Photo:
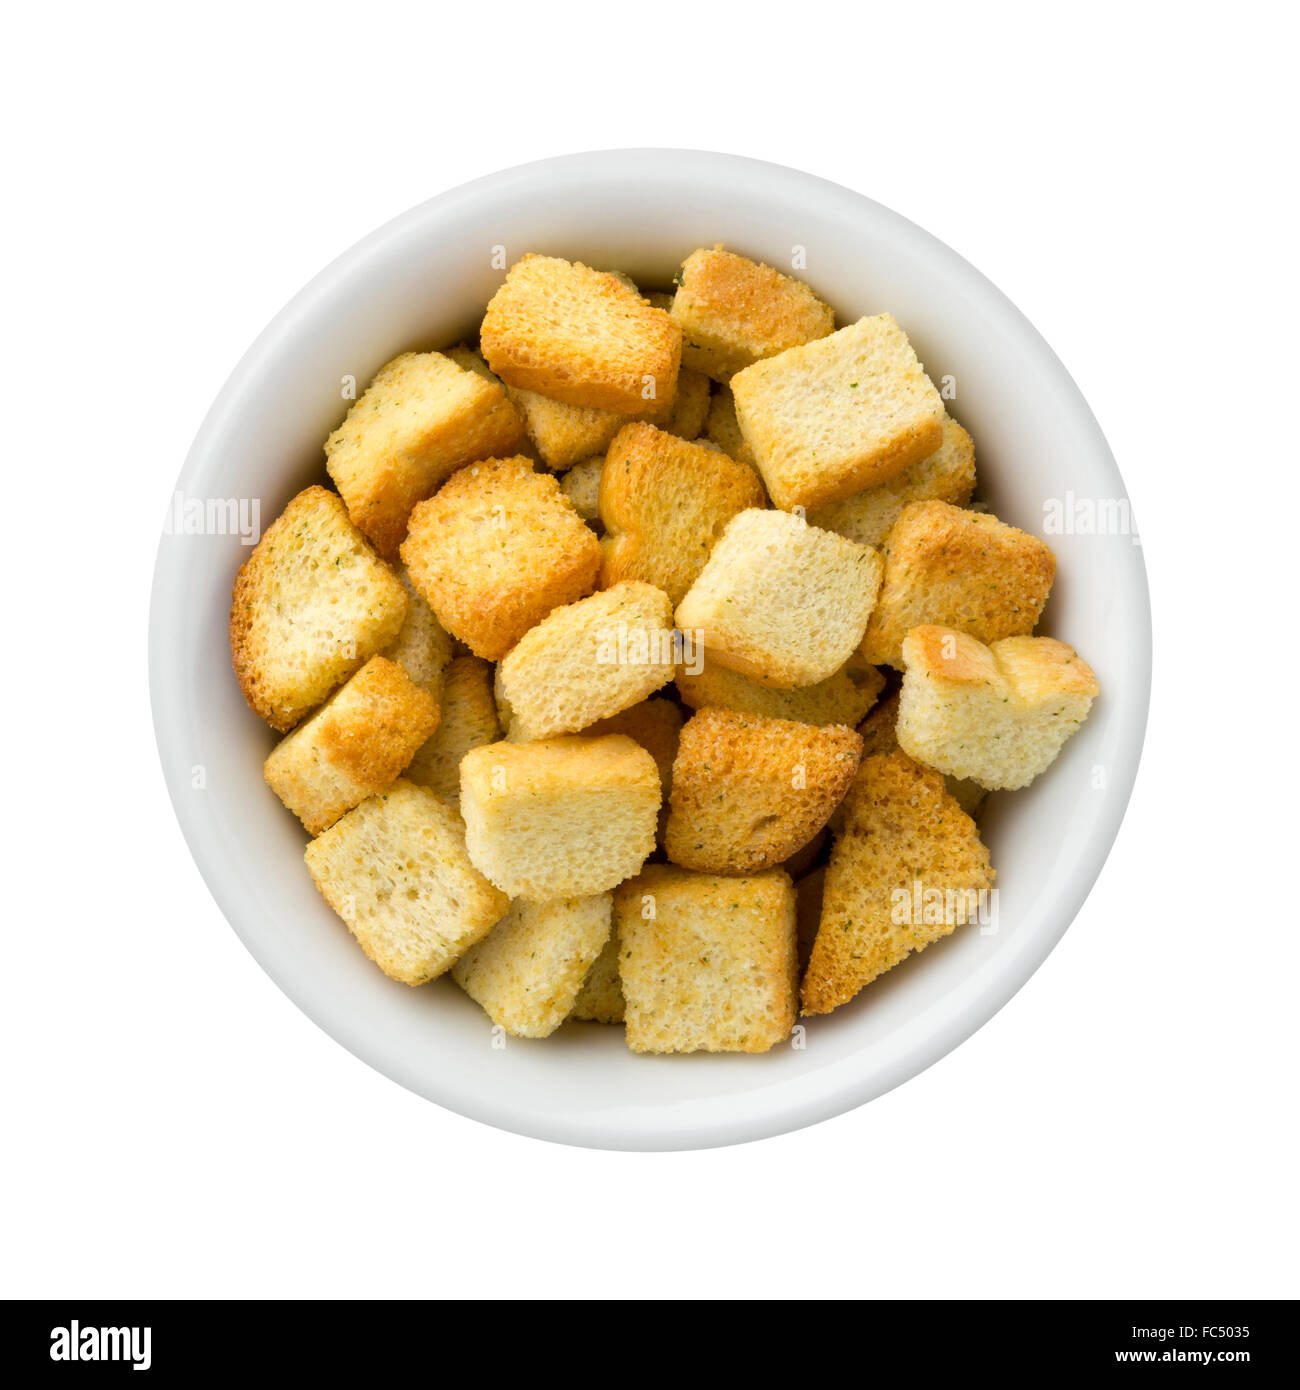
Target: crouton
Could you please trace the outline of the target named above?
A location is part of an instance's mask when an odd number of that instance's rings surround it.
[[[907,468],[893,478],[810,513],[807,518],[811,524],[844,536],[861,544],[879,547],[905,506],[916,501],[935,499],[963,507],[972,497],[976,480],[973,440],[961,426],[949,418],[944,421],[942,444],[938,450]]]
[[[461,761],[461,808],[467,827],[466,843],[473,863],[499,888],[511,896],[543,902],[603,893],[638,871],[654,847],[660,800],[659,778],[652,755],[625,736],[586,737],[578,735],[525,743],[504,742],[470,750]]]
[[[902,751],[868,758],[846,800],[848,812],[843,833],[836,840],[826,873],[821,919],[802,987],[802,1010],[807,1015],[823,1014],[848,1001],[875,978],[978,914],[977,894],[992,887],[995,875],[975,824],[945,790],[939,773],[919,766]],[[927,907],[920,913],[910,910],[917,897]]]
[[[633,415],[645,415],[673,396],[680,362],[681,333],[669,314],[644,302],[638,293],[614,276],[554,257],[528,255],[514,265],[488,305],[480,336],[481,350],[491,369],[509,385],[573,405]]]
[[[510,398],[523,420],[526,435],[547,467],[558,473],[563,473],[582,460],[603,453],[629,417],[625,414],[571,405],[544,396],[537,392],[508,388]]]
[[[816,726],[707,708],[695,714],[683,727],[674,764],[665,846],[669,859],[680,866],[711,873],[740,875],[756,873],[780,864],[816,835],[845,794],[858,767],[862,738],[846,726]]]
[[[350,517],[386,559],[395,560],[413,505],[433,493],[450,474],[470,461],[508,453],[522,436],[522,422],[500,386],[464,368],[443,353],[405,353],[383,367],[325,444],[327,468],[347,506]]]
[[[439,701],[412,681],[401,665],[376,655],[319,709],[277,745],[263,766],[267,783],[313,836],[319,834],[350,809],[391,784],[439,723]]]
[[[642,580],[666,592],[674,607],[685,597],[727,522],[741,510],[763,507],[766,498],[757,474],[746,465],[643,423],[625,425],[611,443],[601,478],[598,506],[606,536],[602,543],[601,587],[607,588],[624,580]]]
[[[630,580],[554,610],[524,636],[497,666],[495,693],[503,727],[511,741],[524,741],[580,731],[595,721],[630,708],[670,681],[674,674],[673,613],[667,596],[650,585]]]
[[[590,968],[570,1014],[575,1020],[614,1024],[624,1023],[625,1004],[618,967],[619,943],[616,930],[611,930],[605,946]]]
[[[738,461],[754,466],[756,462],[753,452],[745,441],[737,420],[734,397],[729,387],[719,387],[711,399],[705,429],[707,439]]]
[[[361,803],[306,846],[306,864],[320,891],[368,955],[391,979],[416,986],[444,972],[465,951],[488,932],[509,906],[509,898],[492,886],[469,861],[460,817],[430,791],[399,779],[387,790]]]
[[[701,372],[683,368],[678,373],[676,390],[668,407],[662,407],[642,417],[645,421],[678,438],[689,441],[696,439],[704,429],[710,407],[711,387],[709,379]]]
[[[900,327],[889,314],[867,318],[816,341],[753,364],[731,378],[738,424],[776,507],[817,509],[883,482],[939,449],[943,442],[944,405]]]
[[[396,572],[407,594],[406,614],[396,639],[382,654],[401,665],[415,683],[436,698],[441,699],[443,673],[452,656],[452,639],[438,621],[432,610],[412,582],[407,567],[403,566]]]
[[[1011,637],[986,645],[953,629],[929,625],[914,628],[903,641],[904,675],[897,731],[900,746],[920,763],[956,777],[970,779],[987,788],[1015,789],[1027,786],[1053,762],[1068,739],[1082,725],[1100,688],[1092,671],[1068,645],[1049,637]]]
[[[599,491],[605,456],[600,454],[590,458],[582,460],[567,471],[561,481],[561,489],[581,518],[598,534],[604,530],[599,517]]]
[[[825,680],[846,663],[861,641],[880,585],[881,559],[877,552],[806,524],[802,519],[780,512],[756,509],[743,511],[730,521],[703,569],[676,611],[678,628],[699,634],[709,660],[738,671],[763,685],[789,689]]]
[[[672,866],[654,865],[615,891],[615,926],[620,942],[619,972],[626,1003],[626,1041],[633,1052],[763,1052],[789,1036],[795,1021],[795,895],[789,877],[778,869],[750,877],[728,878],[697,874]]]
[[[694,369],[726,384],[735,373],[757,361],[826,336],[834,331],[834,311],[802,282],[718,246],[694,251],[683,263],[671,312],[682,332],[682,366]]]
[[[573,601],[592,590],[600,562],[600,543],[564,497],[554,476],[535,472],[527,459],[519,457],[481,461],[457,472],[436,495],[415,507],[401,552],[413,580],[444,627],[483,659],[497,660],[553,608]]]
[[[501,733],[492,685],[493,667],[473,655],[453,658],[443,675],[441,691],[441,721],[432,736],[416,751],[405,771],[406,780],[429,788],[454,807],[459,807],[460,789],[459,763],[468,750],[499,741]]]
[[[397,638],[408,604],[401,584],[353,525],[340,498],[320,486],[314,486],[297,495],[265,533],[237,576],[233,590],[229,632],[234,670],[247,702],[272,728],[287,732],[371,657]]]
[[[878,669],[852,657],[848,663],[821,682],[787,691],[766,687],[718,663],[707,661],[696,675],[680,667],[674,680],[682,701],[694,709],[713,707],[814,725],[840,724],[854,726],[862,719],[884,686],[885,678]]]
[[[861,647],[866,661],[901,668],[903,639],[913,627],[931,624],[948,626],[987,643],[1032,632],[1050,593],[1055,571],[1055,556],[1044,542],[991,516],[960,509],[938,500],[908,504],[890,530],[884,549],[884,578]]]
[[[669,809],[668,800],[671,788],[672,768],[676,756],[683,717],[678,706],[669,699],[656,697],[643,701],[619,713],[597,721],[583,731],[588,736],[622,734],[631,738],[653,756],[659,776],[662,796],[657,837],[662,842]]]
[[[608,892],[595,896],[540,904],[516,899],[501,920],[451,968],[455,982],[482,1007],[494,1024],[517,1037],[542,1038],[554,1032],[574,1008],[588,973],[610,938],[612,901]]]

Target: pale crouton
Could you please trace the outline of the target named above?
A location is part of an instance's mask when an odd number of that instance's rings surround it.
[[[374,654],[397,638],[408,604],[401,584],[353,525],[340,498],[320,486],[314,486],[297,495],[265,533],[239,573],[233,588],[229,633],[234,669],[247,702],[273,728],[286,732]]]
[[[471,750],[461,762],[461,808],[467,827],[466,841],[472,861],[502,892],[536,901],[588,896],[608,890],[638,871],[654,847],[661,789],[653,756],[626,736],[585,737],[579,734],[528,743],[503,742]]]
[[[826,336],[834,331],[834,311],[804,283],[718,246],[696,250],[683,262],[671,311],[683,334],[682,365],[699,371],[723,383],[754,362]]]
[[[503,727],[511,741],[524,741],[583,730],[591,723],[630,708],[670,681],[674,673],[673,614],[667,596],[650,585],[630,580],[554,610],[524,636],[497,666],[495,691]]]
[[[880,585],[881,559],[877,552],[806,524],[801,518],[780,512],[754,509],[741,512],[729,522],[704,568],[676,611],[678,628],[698,634],[709,660],[732,668],[764,685],[787,689],[824,681],[847,662],[861,641]]]
[[[578,999],[588,973],[610,938],[612,901],[609,893],[543,904],[516,899],[501,920],[451,968],[456,983],[481,1006],[493,1022],[515,1037],[540,1038],[552,1034],[570,1013]]]
[[[581,597],[593,588],[600,561],[599,541],[573,510],[553,476],[536,472],[526,458],[516,457],[479,462],[457,472],[437,494],[415,508],[401,553],[413,580],[444,627],[483,659],[497,660],[552,609]]]
[[[992,516],[964,510],[937,500],[907,505],[890,531],[884,546],[884,579],[862,643],[862,657],[872,663],[902,667],[902,641],[911,628],[932,623],[951,627],[987,643],[1032,632],[1049,595],[1055,572],[1055,556],[1043,541]]]
[[[737,420],[734,397],[729,387],[719,387],[711,399],[705,429],[707,439],[738,461],[754,466],[756,462],[753,452],[745,442]]]
[[[449,664],[443,676],[441,690],[441,721],[432,736],[416,751],[405,772],[406,780],[429,788],[454,807],[459,807],[460,789],[459,761],[471,749],[498,741],[501,733],[493,690],[493,667],[473,655],[456,657]]]
[[[384,792],[361,803],[308,845],[304,856],[315,883],[370,958],[394,980],[419,985],[445,971],[461,954],[486,934],[507,909],[510,899],[491,885],[469,861],[459,816],[430,791],[400,779]]]
[[[711,397],[711,385],[709,379],[701,372],[683,368],[678,373],[676,390],[668,408],[661,408],[642,417],[645,421],[683,440],[694,440],[702,433],[707,419]]]
[[[605,945],[590,968],[570,1014],[572,1019],[613,1024],[624,1023],[625,1005],[618,968],[619,942],[616,929],[611,931]]]
[[[412,681],[400,664],[376,655],[316,712],[278,744],[264,764],[264,775],[270,787],[313,835],[319,834],[350,809],[391,784],[439,723],[439,701]]]
[[[728,878],[697,874],[673,866],[653,865],[615,892],[615,926],[620,942],[619,972],[626,1003],[626,1041],[633,1052],[764,1052],[789,1036],[796,1019],[795,891],[787,875],[777,869],[754,877]]]
[[[1048,637],[1010,637],[988,646],[969,636],[938,625],[914,628],[903,641],[904,675],[897,731],[900,747],[917,760],[944,773],[973,780],[983,787],[1013,789],[1027,786],[1052,763],[1067,740],[1082,725],[1099,690],[1095,675],[1068,645]]]
[[[712,548],[728,521],[744,509],[762,507],[766,498],[758,475],[749,466],[641,422],[626,425],[611,442],[601,478],[598,510],[606,535],[602,543],[601,586],[607,588],[623,580],[642,580],[666,592],[675,608],[704,567]]]
[[[810,524],[835,532],[864,545],[880,546],[905,506],[916,501],[936,499],[958,506],[964,506],[971,498],[976,480],[973,440],[961,426],[949,418],[944,421],[942,444],[938,450],[907,468],[895,477],[810,513],[808,517]]]
[[[617,277],[554,257],[528,255],[514,265],[488,305],[480,336],[481,350],[492,370],[512,387],[533,391],[568,404],[634,415],[645,415],[673,397],[680,361],[681,333],[669,315],[647,303]]]
[[[522,418],[526,435],[547,467],[558,473],[563,473],[582,460],[603,453],[629,417],[625,414],[572,405],[546,397],[537,392],[507,387],[512,402]]]
[[[847,664],[821,682],[787,691],[766,687],[718,663],[708,660],[696,675],[680,667],[674,681],[683,701],[694,709],[714,707],[815,725],[840,724],[854,726],[862,719],[884,686],[885,678],[878,669],[856,659],[856,653]]]
[[[731,383],[739,426],[776,507],[816,509],[890,479],[915,462],[935,452],[943,443],[944,406],[901,328],[889,314],[865,318],[827,337],[759,362],[736,374]]]
[[[500,386],[462,367],[443,353],[405,353],[383,367],[325,444],[327,468],[347,506],[350,516],[386,559],[395,560],[413,505],[433,493],[452,472],[473,460],[506,454],[519,440],[523,424]]]
[[[826,874],[821,919],[802,987],[802,1009],[808,1015],[826,1013],[849,1000],[875,978],[978,914],[978,891],[990,889],[995,875],[975,824],[945,790],[939,773],[921,767],[902,752],[868,758],[849,795],[845,829],[836,840]],[[919,914],[910,909],[918,897],[928,908]]]
[[[402,566],[396,571],[407,595],[406,614],[395,641],[382,654],[402,666],[413,681],[436,698],[441,698],[443,673],[452,656],[452,639],[439,622],[428,604],[415,587],[406,568]]]
[[[561,481],[561,489],[581,518],[598,534],[604,529],[599,517],[599,491],[605,456],[600,454],[590,458],[582,460],[567,471]]]
[[[665,843],[668,858],[680,866],[706,872],[741,875],[760,872],[779,864],[800,849],[820,830],[851,784],[859,762],[861,737],[846,726],[815,726],[708,708],[695,714],[682,728],[674,769]]]
[[[662,841],[669,811],[668,798],[671,790],[672,768],[677,752],[683,717],[678,706],[669,699],[656,697],[641,702],[617,714],[597,721],[583,731],[588,736],[622,734],[630,737],[653,756],[659,776],[662,797],[657,838]]]

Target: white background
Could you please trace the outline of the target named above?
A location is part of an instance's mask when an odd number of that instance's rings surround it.
[[[6,21],[3,485],[7,595],[4,952],[0,970],[0,1295],[238,1296],[1296,1296],[1296,1023],[1300,960],[1296,891],[1296,287],[1294,27],[1282,8],[1235,3],[1212,24],[1193,6],[704,6],[252,6],[24,8]],[[262,326],[307,278],[366,232],[429,195],[502,166],[579,149],[632,145],[711,147],[791,164],[854,187],[922,224],[985,271],[1047,336],[1094,407],[1124,472],[1142,530],[1155,610],[1156,682],[1147,749],[1126,824],[1091,898],[1060,946],[1013,1002],[961,1049],[886,1098],[814,1129],[744,1147],[688,1154],[620,1155],[546,1146],[446,1114],[367,1069],[302,1017],[259,970],[212,904],[173,821],[154,750],[145,674],[148,592],[160,520],[191,437],[227,373]]]

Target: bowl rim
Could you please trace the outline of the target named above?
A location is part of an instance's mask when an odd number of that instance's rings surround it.
[[[1129,715],[1119,732],[1119,757],[1110,791],[1090,838],[1079,846],[1066,883],[1033,933],[1025,932],[984,989],[886,1065],[845,1083],[837,1069],[833,1083],[792,1095],[790,1085],[733,1096],[739,1103],[707,1121],[663,1122],[654,1135],[609,1120],[579,1122],[570,1116],[522,1117],[492,1094],[448,1084],[430,1085],[426,1076],[390,1058],[378,1059],[374,1045],[271,959],[249,917],[251,905],[238,891],[237,879],[185,778],[183,753],[188,741],[182,670],[169,656],[183,617],[172,583],[183,561],[164,535],[159,542],[151,589],[148,647],[149,685],[156,742],[168,792],[185,840],[210,894],[244,945],[276,984],[317,1026],[376,1071],[445,1108],[513,1133],[586,1147],[635,1150],[700,1148],[746,1142],[798,1129],[863,1105],[928,1068],[988,1022],[1026,982],[1058,942],[1083,905],[1119,832],[1137,776],[1149,710],[1152,669],[1152,620],[1144,557],[1135,545],[1126,593],[1135,630],[1135,667],[1126,671]],[[1089,451],[1109,474],[1115,497],[1128,498],[1122,477],[1099,425],[1063,363],[1021,311],[974,266],[921,227],[864,195],[810,173],[750,157],[702,150],[639,147],[574,153],[513,166],[449,189],[396,216],[343,252],[308,281],[267,324],[232,370],[199,427],[174,487],[184,491],[242,406],[241,399],[268,359],[295,336],[299,323],[342,284],[364,274],[390,243],[445,215],[460,202],[509,189],[551,188],[561,180],[717,181],[756,180],[793,200],[812,197],[867,209],[896,234],[919,240],[982,293],[981,307],[1030,348],[1067,400],[1071,427],[1089,436]]]

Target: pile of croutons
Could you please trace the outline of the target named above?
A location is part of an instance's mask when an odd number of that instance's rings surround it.
[[[672,293],[642,292],[625,276],[542,255],[518,260],[488,304],[477,345],[403,354],[382,368],[324,447],[333,490],[310,486],[270,526],[236,579],[229,628],[235,671],[250,706],[284,737],[265,762],[265,780],[310,834],[305,861],[318,887],[372,960],[393,979],[417,986],[447,971],[501,1029],[521,1037],[545,1037],[569,1018],[621,1024],[635,1052],[764,1051],[790,1036],[799,1014],[825,1014],[965,919],[946,909],[989,892],[995,876],[974,819],[986,790],[1023,788],[1051,764],[1099,692],[1092,671],[1065,643],[1032,634],[1053,583],[1055,558],[1043,541],[969,505],[976,489],[974,450],[891,315],[881,313],[836,329],[833,309],[805,283],[717,246],[686,257]]]

